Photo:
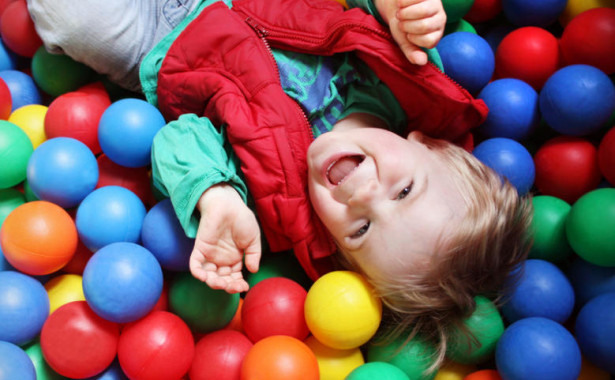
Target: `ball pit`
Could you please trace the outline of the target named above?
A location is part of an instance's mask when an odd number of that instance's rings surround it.
[[[17,70],[5,70],[0,72],[0,77],[5,83],[9,89],[11,97],[12,105],[11,112],[23,106],[33,104],[42,104],[42,96],[32,77],[25,73]]]

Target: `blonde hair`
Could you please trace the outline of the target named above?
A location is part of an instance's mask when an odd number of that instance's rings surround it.
[[[440,152],[443,161],[456,172],[455,181],[467,205],[467,213],[459,225],[455,225],[450,235],[441,237],[430,266],[418,273],[410,273],[402,278],[370,278],[349,255],[342,251],[342,265],[363,274],[372,285],[385,306],[385,319],[381,328],[386,342],[408,333],[405,343],[417,336],[435,344],[435,356],[429,371],[436,370],[445,358],[448,340],[454,332],[465,334],[474,343],[478,343],[462,322],[475,310],[474,296],[483,295],[497,300],[503,293],[505,284],[510,283],[518,266],[527,256],[531,244],[529,230],[532,213],[531,201],[528,196],[520,197],[512,185],[465,150],[447,141],[430,138],[419,133],[415,133],[417,139],[432,150]]]

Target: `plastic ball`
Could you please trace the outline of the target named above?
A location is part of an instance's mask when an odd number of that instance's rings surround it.
[[[309,290],[305,302],[305,319],[311,333],[321,342],[330,347],[340,349],[351,349],[361,346],[374,336],[380,324],[382,317],[382,304],[380,299],[375,295],[372,287],[360,274],[349,271],[334,271],[321,276],[312,286]]]
[[[124,327],[118,345],[118,357],[120,365],[124,372],[130,379],[153,380],[180,379],[189,371],[194,357],[195,347],[193,337],[188,327],[181,318],[169,312],[163,311],[154,311],[143,318]]]
[[[144,316],[151,311],[161,295],[163,284],[163,275],[161,267],[151,252],[139,245],[127,242],[120,242],[107,245],[96,252],[88,262],[83,274],[83,288],[86,300],[92,309],[99,315],[108,320],[119,323],[131,322]]]
[[[43,43],[36,31],[25,1],[15,1],[6,6],[2,14],[0,20],[0,34],[4,42],[11,50],[20,55],[25,57],[32,58],[37,50]]]
[[[615,0],[568,0],[567,4],[565,8],[559,17],[559,21],[561,25],[565,27],[571,20],[581,13],[594,8],[604,7],[609,8],[615,8]]]
[[[467,32],[475,34],[475,35],[478,34],[474,26],[465,20],[463,19],[453,23],[447,23],[445,27],[444,34],[445,35],[451,34],[457,32]]]
[[[489,82],[493,74],[495,65],[494,54],[488,43],[481,37],[473,33],[467,32],[454,32],[443,37],[438,44],[438,51],[442,60],[444,69],[447,74],[471,93],[476,94]]]
[[[92,311],[85,301],[75,301],[62,306],[49,316],[42,329],[40,340],[42,350],[46,361],[56,372],[64,376],[74,378],[83,378],[93,376],[105,370],[111,363],[116,356],[119,336],[119,325],[115,323],[102,318]]]
[[[98,123],[103,113],[111,103],[109,99],[104,97],[89,93],[85,91],[73,91],[59,96],[51,102],[45,116],[44,124],[45,132],[48,138],[61,137],[71,137],[80,141],[86,145],[95,154],[99,154],[101,150],[98,140]]]
[[[558,267],[551,263],[543,260],[530,259],[525,261],[521,270],[521,275],[509,294],[507,294],[507,302],[503,305],[502,313],[509,322],[514,322],[521,319],[531,317],[540,317],[547,318],[559,323],[565,323],[572,313],[575,303],[574,289],[566,276]]]
[[[248,380],[266,379],[271,380],[285,380],[289,379],[300,380],[319,380],[319,375],[318,362],[314,354],[305,343],[293,337],[281,335],[270,336],[255,343],[245,356],[241,369],[241,380]]]
[[[140,241],[141,230],[146,211],[142,201],[132,192],[125,188],[117,186],[105,186],[95,190],[85,197],[78,207],[76,217],[76,224],[80,239],[90,250],[95,251],[109,244],[116,242],[129,242],[136,243]]]
[[[522,195],[527,193],[531,188],[534,182],[535,176],[535,169],[532,157],[525,147],[516,141],[508,138],[492,138],[484,141],[477,145],[473,151],[474,156],[497,173],[506,178],[517,189],[518,193]]]
[[[41,90],[54,97],[76,90],[90,81],[96,73],[87,66],[82,63],[75,61],[67,55],[61,54],[52,54],[47,51],[43,45],[36,50],[31,62],[32,75],[35,82]]]
[[[505,78],[496,80],[486,85],[478,94],[478,98],[483,100],[490,109],[486,119],[478,128],[478,132],[489,138],[500,137],[519,141],[528,137],[540,125],[540,115],[538,99],[538,93],[529,85],[522,80],[511,78]]]
[[[231,330],[219,330],[203,336],[196,344],[194,358],[189,373],[190,380],[234,380],[240,378],[241,368],[242,363],[248,351],[252,348],[253,344],[245,335],[239,332]]]
[[[143,203],[147,205],[155,202],[153,197],[151,184],[148,167],[132,168],[119,165],[110,160],[105,154],[100,154],[97,159],[99,168],[99,180],[96,188],[107,186],[118,186],[123,187],[135,193]]]
[[[34,366],[28,355],[18,346],[10,342],[0,341],[0,367],[3,371],[0,371],[0,380],[12,380],[16,379],[25,380],[37,380],[37,378]]]
[[[321,380],[347,379],[349,374],[358,367],[366,363],[359,348],[344,350],[333,349],[321,343],[314,337],[311,336],[304,340],[306,344],[316,356],[318,362],[320,377]]]
[[[7,120],[12,110],[12,99],[10,91],[7,84],[4,80],[0,78],[0,120]]]
[[[533,210],[533,216],[531,224],[531,231],[533,238],[533,243],[529,254],[529,258],[534,259],[540,259],[556,263],[565,261],[573,252],[567,241],[565,226],[566,219],[569,213],[571,208],[570,204],[559,198],[547,195],[537,195],[532,198]]]
[[[75,301],[85,301],[85,297],[82,284],[82,276],[73,274],[65,274],[53,278],[46,282],[44,286],[47,292],[49,299],[50,308],[49,312],[52,313],[57,309],[65,304]]]
[[[600,142],[598,149],[598,162],[599,168],[601,173],[607,181],[613,185],[615,185],[615,127],[613,127],[605,134]]]
[[[400,369],[411,379],[423,379],[425,374],[432,364],[435,356],[435,351],[433,346],[417,336],[413,337],[410,341],[406,342],[407,336],[402,334],[391,341],[385,343],[381,342],[376,342],[367,346],[367,362],[385,362],[394,365]],[[428,379],[433,376],[429,376]]]
[[[172,205],[170,199],[165,199],[158,203],[148,211],[144,219],[141,236],[143,246],[151,251],[164,269],[176,271],[188,271],[188,266],[190,255],[194,246],[194,239],[187,237],[175,213]]]
[[[362,365],[351,372],[344,380],[369,380],[373,379],[392,380],[410,380],[410,378],[400,369],[394,365],[384,362],[370,362]]]
[[[538,27],[529,26],[513,30],[502,39],[497,48],[495,55],[495,77],[500,78],[514,78],[522,80],[537,90],[541,89],[549,77],[558,69],[560,60],[559,43],[555,36],[548,31]]]
[[[566,221],[566,236],[573,250],[581,257],[592,264],[611,267],[615,265],[615,240],[611,238],[611,234],[615,227],[615,188],[601,188],[590,192],[584,195],[573,204],[569,215]]]
[[[25,198],[23,194],[19,191],[13,188],[9,188],[5,189],[0,189],[0,227],[1,227],[6,217],[16,208],[21,205],[25,203]]]
[[[80,240],[77,245],[77,248],[73,257],[62,269],[62,271],[69,274],[73,274],[82,275],[83,272],[87,263],[93,254]]]
[[[86,380],[130,380],[126,376],[121,368],[118,360],[114,360],[110,366],[101,373],[92,377],[91,377]]]
[[[251,289],[254,286],[259,282],[265,279],[273,277],[284,277],[289,278],[303,286],[306,289],[310,289],[309,288],[313,282],[307,275],[299,263],[295,255],[289,253],[289,252],[284,251],[282,252],[271,252],[261,258],[261,260],[258,271],[254,273],[249,272],[247,276],[247,281]]]
[[[155,135],[166,123],[163,116],[157,108],[143,100],[132,98],[125,98],[111,104],[103,114],[99,123],[98,137],[102,150],[111,160],[120,165],[130,167],[142,167],[151,163],[151,146]]]
[[[76,228],[72,218],[64,209],[52,203],[44,201],[33,201],[24,204],[16,208],[5,220],[0,231],[0,242],[5,257],[12,266],[25,273],[33,275],[43,275],[52,273],[63,267],[74,255],[78,240]]]
[[[46,141],[37,148],[30,157],[27,169],[27,179],[32,190],[39,199],[55,203],[64,208],[70,208],[79,205],[95,188],[98,181],[98,168],[96,157],[86,145],[76,139],[65,137],[58,137]]]
[[[12,111],[26,105],[35,104],[42,104],[42,98],[38,88],[35,83],[32,77],[25,73],[17,70],[5,70],[0,72],[0,77],[5,83],[9,89],[12,103]]]
[[[496,366],[498,371],[504,379],[519,380],[535,379],[554,380],[576,380],[580,372],[581,366],[581,353],[578,345],[571,333],[558,323],[549,319],[537,317],[522,319],[510,325],[505,331],[498,343],[496,349]]]
[[[16,269],[11,266],[5,258],[1,248],[1,245],[0,247],[0,271],[15,271]]]
[[[600,130],[609,119],[615,108],[615,87],[607,75],[597,68],[587,65],[571,65],[558,70],[548,79],[540,93],[539,103],[541,112],[547,124],[557,132],[568,135],[580,136],[590,134]]]
[[[469,339],[468,336],[459,331],[454,332],[451,343],[447,350],[447,357],[456,362],[466,364],[474,364],[483,362],[492,357],[498,340],[504,331],[504,323],[500,314],[497,308],[488,298],[481,296],[475,296],[476,308],[470,316],[464,320],[464,324],[468,331],[473,334],[474,339]]]
[[[469,23],[476,24],[491,20],[497,16],[501,12],[502,8],[502,0],[474,0],[473,4],[468,12],[464,17]]]
[[[48,108],[45,106],[37,104],[32,104],[30,105],[26,105],[14,110],[9,116],[8,121],[13,123],[25,131],[32,143],[34,148],[35,149],[48,138],[45,135],[44,123],[45,115]]]
[[[10,342],[19,345],[27,343],[38,335],[49,313],[49,300],[43,286],[36,280],[22,273],[11,271],[2,271],[0,274],[0,341]]]
[[[580,307],[593,298],[606,293],[615,292],[615,268],[599,266],[588,262],[579,257],[576,257],[569,265],[566,272],[569,279],[575,291],[576,305]]]
[[[613,360],[615,356],[615,292],[610,292],[596,297],[592,299],[582,307],[577,317],[575,324],[575,334],[582,353],[588,360],[600,368],[611,373],[615,373],[615,364]]]
[[[242,307],[242,318],[243,328],[247,336],[254,342],[273,335],[288,335],[300,340],[305,339],[309,334],[308,326],[304,316],[307,292],[301,285],[289,279],[281,277],[272,277],[258,283],[248,291],[244,298],[244,303]]]
[[[7,70],[15,70],[17,66],[17,58],[14,52],[12,52],[0,39],[0,71]]]
[[[33,151],[33,147],[30,140],[23,130],[14,124],[4,120],[0,120],[0,160],[3,162],[11,162],[11,165],[0,165],[0,189],[6,189],[14,186],[25,180],[28,161]]]
[[[488,369],[483,369],[485,370],[480,370],[472,373],[465,377],[464,378],[463,380],[502,380],[502,378],[497,371],[498,370]]]
[[[195,332],[206,333],[221,329],[231,321],[238,307],[239,301],[239,294],[229,294],[223,290],[210,288],[208,285],[196,279],[188,272],[184,272],[177,275],[174,279],[169,290],[169,304],[172,311],[183,319]]]
[[[546,27],[556,22],[560,14],[566,6],[567,0],[543,0],[539,1],[523,0],[502,0],[503,12],[506,18],[515,25],[520,26],[531,26]]]
[[[463,18],[468,12],[472,6],[473,2],[472,0],[443,0],[442,4],[447,17],[447,22],[449,23],[456,22]]]
[[[60,380],[65,378],[56,372],[49,366],[45,360],[43,355],[41,346],[39,341],[35,341],[24,347],[24,350],[32,362],[36,373],[36,380]]]
[[[572,136],[558,136],[547,141],[538,149],[534,156],[535,170],[536,168],[535,185],[541,194],[554,196],[572,204],[581,196],[589,191],[593,190],[599,185],[601,178],[598,163],[598,155],[596,147],[586,139]]]

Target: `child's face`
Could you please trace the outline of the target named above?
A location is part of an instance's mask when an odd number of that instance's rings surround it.
[[[439,238],[454,230],[456,224],[466,212],[466,206],[455,184],[453,169],[446,166],[438,151],[431,150],[416,139],[416,135],[411,133],[406,139],[386,130],[377,128],[363,128],[350,130],[334,131],[319,136],[308,149],[309,186],[312,203],[318,215],[342,249],[350,254],[369,276],[384,276],[401,275],[411,269],[418,269],[429,262]]]

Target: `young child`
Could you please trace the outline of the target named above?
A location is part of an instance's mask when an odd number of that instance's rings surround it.
[[[145,31],[140,13],[112,11],[108,17],[133,17],[132,22],[104,22],[126,27],[111,38],[85,20],[77,25],[47,17],[44,4],[66,1],[28,0],[37,29],[48,48],[55,47],[133,89],[134,68],[140,69],[141,88],[149,101],[158,106],[170,123],[157,134],[152,149],[152,171],[155,185],[170,198],[187,235],[197,238],[189,263],[192,274],[212,287],[234,293],[248,289],[241,267],[257,272],[261,253],[261,230],[273,252],[292,249],[307,273],[314,279],[331,268],[331,257],[336,251],[348,267],[363,274],[373,285],[392,315],[395,329],[418,332],[440,344],[438,363],[444,356],[448,336],[474,309],[473,297],[478,294],[497,295],[508,275],[527,254],[530,205],[514,188],[456,144],[471,146],[468,131],[485,119],[486,107],[444,76],[427,58],[438,59],[430,49],[440,40],[446,19],[440,0],[350,0],[347,5],[363,7],[346,11],[332,0],[256,0],[183,2],[161,2],[153,12],[164,15],[171,3],[178,5],[171,14],[182,16],[169,23],[169,17],[148,17],[156,32],[140,46],[137,37],[115,48],[129,30]]]

